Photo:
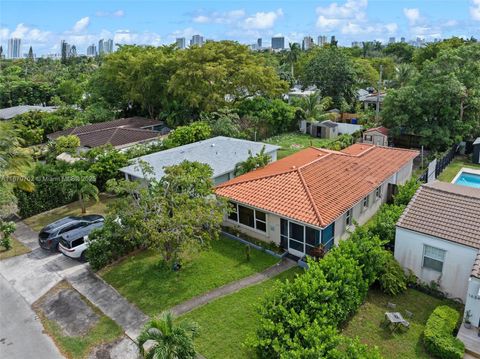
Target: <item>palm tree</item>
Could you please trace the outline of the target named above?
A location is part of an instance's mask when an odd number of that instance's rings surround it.
[[[72,170],[67,173],[68,178],[72,183],[74,191],[77,193],[79,202],[82,210],[82,213],[86,213],[86,201],[93,199],[98,202],[99,198],[98,196],[99,190],[93,183],[95,180],[95,176],[88,171],[76,170]]]
[[[16,198],[13,191],[16,188],[30,192],[34,190],[34,184],[25,176],[33,165],[33,162],[29,151],[21,146],[21,140],[18,136],[17,132],[13,129],[11,125],[4,122],[0,122],[0,173],[4,178],[0,179],[0,217],[13,213],[16,209]]]
[[[395,69],[395,79],[394,81],[396,86],[401,87],[405,86],[413,77],[416,73],[416,69],[410,64],[399,64]]]
[[[299,103],[305,114],[305,118],[310,121],[319,121],[331,119],[335,119],[335,114],[327,112],[326,111],[332,104],[332,99],[329,97],[324,97],[323,99],[318,91],[302,98]]]
[[[297,43],[289,43],[289,51],[286,58],[287,62],[290,64],[291,68],[291,72],[292,80],[294,80],[294,66],[295,64],[298,60],[300,56],[301,50],[300,45]]]
[[[198,333],[198,326],[194,323],[183,322],[179,324],[175,324],[172,314],[168,312],[164,312],[160,316],[153,319],[148,322],[139,336],[137,343],[141,354],[144,358],[151,359],[192,359],[196,358],[196,352],[194,346],[194,340]],[[145,350],[144,345],[148,342],[152,343],[149,349]]]

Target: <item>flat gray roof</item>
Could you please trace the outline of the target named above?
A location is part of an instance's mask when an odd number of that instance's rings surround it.
[[[186,160],[191,161],[195,161],[209,165],[213,170],[213,177],[217,177],[234,170],[236,164],[247,159],[249,150],[255,155],[260,152],[264,145],[267,154],[278,150],[280,146],[227,137],[219,136],[213,138],[174,148],[139,157],[133,160],[133,164],[120,169],[121,172],[140,178],[144,177],[142,172],[138,167],[138,161],[146,161],[153,169],[154,173],[156,179],[161,179],[164,174],[164,167],[178,164]]]
[[[31,111],[52,112],[56,111],[58,107],[54,106],[40,106],[24,105],[20,105],[22,106],[17,106],[13,107],[0,109],[0,119],[4,119],[7,120],[12,118],[18,115],[26,113]]]

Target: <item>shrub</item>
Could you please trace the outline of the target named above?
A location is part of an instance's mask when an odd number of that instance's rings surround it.
[[[381,288],[384,293],[395,296],[402,292],[406,290],[407,286],[407,279],[403,270],[399,263],[395,259],[391,253],[387,252],[387,260],[384,267],[381,272],[378,280]]]
[[[453,336],[453,332],[456,327],[460,317],[460,313],[456,310],[447,306],[439,306],[433,311],[428,320],[424,332],[424,342],[427,352],[438,358],[445,359],[461,359],[464,355],[464,345],[460,340]]]
[[[105,224],[102,228],[92,231],[89,236],[90,243],[86,255],[89,262],[93,270],[98,270],[102,268],[139,247],[141,244],[138,240],[132,239],[136,237],[133,236],[111,216],[107,216],[105,220]]]
[[[404,205],[395,205],[383,204],[378,211],[369,227],[369,231],[374,235],[378,236],[387,243],[389,247],[393,249],[395,241],[396,224],[403,212],[405,207]]]
[[[166,148],[172,148],[203,140],[210,138],[212,134],[212,130],[209,124],[205,122],[201,121],[197,121],[188,126],[180,126],[173,130],[165,140],[164,144]]]
[[[4,247],[6,251],[12,248],[11,240],[11,236],[14,232],[16,228],[16,226],[14,222],[10,221],[2,221],[0,218],[0,246]]]
[[[398,186],[398,191],[396,195],[394,197],[394,204],[397,205],[408,205],[408,204],[415,193],[420,186],[419,182],[416,178],[412,178],[403,185]]]

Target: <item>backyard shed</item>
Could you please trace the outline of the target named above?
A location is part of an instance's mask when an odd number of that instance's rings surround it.
[[[472,161],[473,163],[480,164],[480,137],[479,137],[473,142],[473,146]]]

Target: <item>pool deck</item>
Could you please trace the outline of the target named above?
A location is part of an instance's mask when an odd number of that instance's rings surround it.
[[[478,175],[480,176],[480,170],[466,167],[462,167],[455,177],[453,179],[451,182],[451,183],[455,184],[458,179],[462,174],[462,173],[466,173]]]

